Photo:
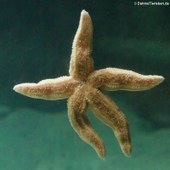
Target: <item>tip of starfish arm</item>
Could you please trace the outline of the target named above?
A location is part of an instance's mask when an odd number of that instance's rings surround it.
[[[25,89],[30,88],[28,87],[33,87],[31,86],[36,84],[34,83],[20,83],[22,84],[18,84],[13,87],[13,89],[14,91],[22,94],[23,92],[24,94]]]
[[[157,83],[158,84],[159,84],[164,81],[165,78],[162,76],[155,76],[155,80]]]
[[[83,9],[81,12],[81,15],[89,15],[87,11]]]
[[[162,76],[159,76],[159,77],[161,81],[161,82],[165,80],[166,79]]]
[[[24,86],[25,88],[26,83],[21,83],[23,84],[18,84],[13,87],[13,90],[18,93],[22,93]]]
[[[14,91],[18,92],[20,88],[20,87],[19,83],[17,86],[16,84],[13,88]]]

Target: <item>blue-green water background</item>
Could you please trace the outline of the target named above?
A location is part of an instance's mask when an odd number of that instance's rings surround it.
[[[1,89],[0,96],[0,169],[5,170],[72,170],[82,169],[103,170],[101,169],[112,170],[130,169],[133,170],[168,170],[170,165],[169,161],[170,155],[170,101],[169,97],[170,91],[169,69],[170,61],[170,6],[135,6],[133,1],[116,1],[108,0],[104,1],[100,0],[50,0],[46,1],[36,0],[0,0],[0,76],[1,80],[0,85]],[[108,93],[116,102],[127,116],[130,123],[131,135],[133,147],[132,158],[127,158],[122,154],[111,130],[96,119],[90,110],[88,112],[90,118],[95,128],[104,140],[107,151],[107,156],[104,161],[99,159],[94,151],[91,147],[80,140],[70,125],[67,116],[66,100],[60,101],[50,101],[36,100],[19,95],[12,90],[13,85],[24,82],[36,82],[43,79],[56,77],[68,74],[69,63],[71,51],[72,41],[78,25],[81,9],[87,10],[90,14],[93,21],[94,29],[94,45],[93,56],[96,69],[108,67],[114,67],[128,69],[144,74],[156,74],[165,76],[165,81],[160,85],[152,90],[140,92],[129,92],[125,91],[113,92]]]

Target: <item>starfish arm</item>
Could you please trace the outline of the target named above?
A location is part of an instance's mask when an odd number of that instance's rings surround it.
[[[121,148],[122,152],[127,156],[129,156],[131,153],[131,142],[130,137],[128,124],[127,120],[125,116],[118,107],[111,99],[107,97],[98,90],[93,88],[92,87],[89,91],[89,92],[87,95],[87,99],[90,105],[94,111],[96,117],[98,118],[107,125],[112,128],[117,139]]]
[[[99,88],[104,88],[108,90],[124,90],[135,91],[146,90],[152,88],[161,83],[164,79],[164,77],[156,75],[143,75],[130,70],[119,69],[115,68],[108,68],[104,69],[98,70],[92,73],[88,78],[89,83],[94,87]]]
[[[84,9],[81,13],[81,15],[79,24],[78,29],[75,36],[73,41],[72,52],[71,56],[69,72],[72,77],[76,79],[84,81],[89,74],[93,71],[93,60],[91,56],[92,48],[92,39],[93,33],[92,22],[90,17],[88,13]]]
[[[49,100],[55,100],[67,98],[73,94],[74,90],[78,85],[79,83],[75,80],[68,76],[65,76],[54,79],[49,79],[43,80],[37,83],[24,83],[16,85],[15,85],[13,89],[17,92],[26,96],[33,98]]]
[[[97,153],[100,158],[104,158],[105,154],[105,148],[103,142],[96,132],[93,129],[86,115],[85,116],[85,112],[87,108],[87,104],[84,97],[84,93],[79,90],[78,90],[69,98],[68,103],[68,114],[69,120],[73,128],[83,141],[84,141],[93,147]]]

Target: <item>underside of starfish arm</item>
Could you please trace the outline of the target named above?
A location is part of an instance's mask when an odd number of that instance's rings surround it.
[[[83,141],[84,141],[93,147],[97,153],[100,158],[104,158],[105,154],[105,148],[103,142],[96,132],[93,129],[86,115],[85,116],[85,112],[87,108],[87,104],[84,97],[84,92],[81,90],[79,89],[69,98],[68,103],[68,114],[69,120],[73,128]]]
[[[152,88],[161,83],[164,79],[164,77],[156,75],[143,75],[130,70],[119,69],[115,68],[108,68],[104,69],[98,70],[94,72],[89,76],[88,80],[93,87],[100,88],[104,88],[108,90],[124,90],[135,91],[146,90]]]
[[[72,95],[76,87],[78,86],[79,82],[73,79],[69,76],[64,76],[54,79],[49,79],[43,80],[37,83],[24,83],[16,85],[13,89],[17,92],[26,96],[33,98],[49,100],[55,100],[67,98]]]
[[[128,156],[131,154],[131,142],[130,137],[128,124],[127,120],[125,116],[118,107],[111,99],[107,97],[98,90],[93,88],[92,87],[89,91],[89,92],[87,95],[87,99],[94,112],[96,117],[98,118],[107,125],[112,128],[122,150],[125,155]]]
[[[85,80],[88,75],[93,71],[93,60],[91,56],[92,48],[92,37],[93,31],[92,22],[90,17],[88,13],[84,9],[81,13],[80,21],[79,24],[78,29],[75,36],[73,41],[72,52],[71,56],[69,72],[72,77],[76,79],[83,80]]]

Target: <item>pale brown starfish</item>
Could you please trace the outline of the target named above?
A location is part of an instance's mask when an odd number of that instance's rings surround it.
[[[71,124],[74,129],[81,138],[83,140],[92,146],[96,151],[99,157],[104,158],[105,154],[105,148],[103,142],[96,132],[93,129],[86,115],[86,111],[88,106],[92,108],[94,112],[96,117],[98,118],[107,125],[112,128],[123,152],[128,157],[131,153],[131,144],[128,124],[127,120],[125,116],[116,104],[108,97],[103,94],[103,90],[123,90],[134,91],[150,89],[160,83],[165,79],[161,76],[153,75],[142,75],[135,72],[121,69],[113,68],[108,68],[94,71],[93,64],[93,60],[91,55],[92,51],[92,35],[93,31],[91,19],[87,11],[83,10],[81,14],[79,26],[73,42],[69,73],[71,75],[61,77],[54,79],[49,79],[43,80],[37,83],[24,83],[14,86],[15,91],[24,95],[34,98],[49,100],[56,100],[61,99],[68,98],[68,116]]]

